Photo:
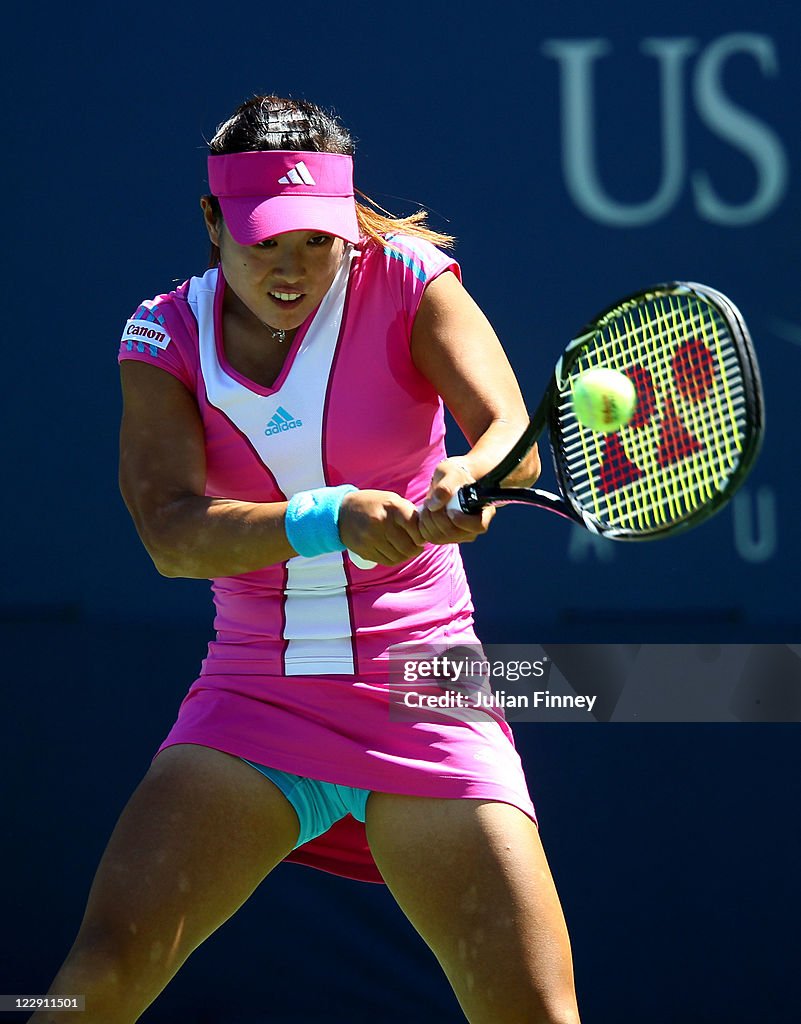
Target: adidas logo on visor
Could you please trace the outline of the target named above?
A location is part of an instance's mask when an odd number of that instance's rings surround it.
[[[267,424],[265,431],[265,435],[269,436],[277,434],[302,427],[302,421],[295,418],[282,407],[278,407],[277,411]]]
[[[317,184],[304,162],[300,161],[283,176],[278,179],[278,183],[283,184],[303,184],[312,186]]]

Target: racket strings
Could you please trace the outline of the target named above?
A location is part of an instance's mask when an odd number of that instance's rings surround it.
[[[648,513],[653,513],[656,520],[664,523],[691,511],[715,493],[715,466],[731,465],[731,452],[727,455],[721,451],[719,424],[714,422],[715,414],[721,415],[719,394],[716,400],[717,408],[700,406],[696,402],[678,403],[676,391],[685,391],[697,399],[701,397],[693,387],[681,388],[682,379],[676,374],[675,357],[671,361],[672,377],[661,376],[655,384],[663,397],[657,447],[651,449],[651,464],[646,467],[648,472],[643,474],[637,508],[639,526],[648,526]],[[699,314],[690,325],[693,330],[706,327]],[[641,441],[647,434],[640,434]]]
[[[739,354],[724,316],[710,303],[694,295],[663,295],[607,318],[591,344],[585,348],[565,384],[558,414],[563,461],[571,487],[579,503],[605,524],[623,529],[649,530],[682,520],[722,490],[738,464],[748,420],[748,403]],[[630,424],[613,435],[600,435],[580,425],[573,411],[569,380],[593,366],[605,366],[625,372],[634,381],[638,394],[638,408]]]
[[[680,382],[676,374],[676,354],[670,359],[671,377],[662,372],[652,382],[652,396],[659,392],[662,397],[661,418],[658,429],[658,445],[651,449],[647,471],[640,474],[640,492],[635,507],[637,525],[642,529],[650,524],[650,516],[661,525],[679,518],[713,495],[700,460],[695,459],[688,461],[689,475],[676,470],[690,456],[704,451],[708,436],[702,441],[696,440],[699,424],[695,423],[693,432],[677,414],[674,383],[680,388]],[[670,334],[684,333],[687,325],[678,320],[675,303],[667,309],[661,302],[656,310],[660,322],[668,323]],[[645,323],[648,330],[649,347],[654,351],[663,341],[662,332],[657,332],[652,320]],[[699,316],[697,325],[693,317],[690,326],[691,331],[704,328]],[[667,360],[659,364],[659,370],[665,371],[667,364]],[[681,351],[683,346],[692,343],[684,340],[676,351]],[[649,455],[640,445],[640,457]],[[609,491],[614,494],[614,479]],[[672,472],[659,472],[668,468],[672,467]]]

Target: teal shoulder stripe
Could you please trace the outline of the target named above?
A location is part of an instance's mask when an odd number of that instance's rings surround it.
[[[423,270],[422,265],[409,254],[401,251],[393,247],[385,246],[384,251],[385,255],[403,262],[415,275],[419,280],[424,281],[428,280]]]

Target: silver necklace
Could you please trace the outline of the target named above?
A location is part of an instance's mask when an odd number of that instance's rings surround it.
[[[279,344],[283,344],[286,340],[287,332],[285,329],[275,329],[263,321],[259,322],[270,332],[273,340],[278,341]]]

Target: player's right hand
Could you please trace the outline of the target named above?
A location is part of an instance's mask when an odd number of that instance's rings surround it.
[[[346,495],[340,508],[338,525],[340,537],[347,549],[366,559],[388,566],[397,565],[407,561],[421,553],[425,542],[419,530],[417,509],[413,503],[393,492],[380,490],[357,490]]]
[[[474,482],[475,478],[466,464],[466,457],[449,457],[440,462],[434,472],[428,494],[419,513],[419,527],[424,540],[433,544],[468,543],[486,532],[495,514],[495,508],[490,505],[484,506],[476,516],[451,509],[449,503],[462,485]]]

